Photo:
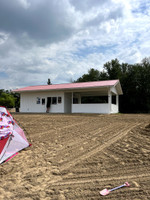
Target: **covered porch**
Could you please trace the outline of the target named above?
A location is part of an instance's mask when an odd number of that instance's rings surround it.
[[[73,91],[70,96],[71,98],[71,113],[105,113],[103,114],[118,113],[119,111],[119,97],[115,88],[111,88],[107,87],[108,88],[101,88],[93,90],[93,89],[86,91],[87,90],[81,91]]]

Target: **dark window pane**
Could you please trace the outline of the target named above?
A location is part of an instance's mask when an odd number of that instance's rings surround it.
[[[57,97],[52,97],[52,104],[57,104]]]
[[[40,104],[40,98],[38,96],[36,102],[38,104]]]
[[[73,104],[78,104],[78,98],[73,98]]]
[[[58,103],[61,103],[62,100],[61,97],[58,97]]]
[[[108,96],[86,96],[81,98],[81,103],[83,104],[85,104],[88,103],[86,104],[93,103],[91,104],[96,103],[108,103]]]
[[[46,99],[42,98],[42,105],[45,105],[45,100]]]

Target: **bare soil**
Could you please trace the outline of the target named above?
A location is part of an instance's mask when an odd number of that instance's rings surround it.
[[[38,114],[13,114],[13,116],[21,127],[25,129],[26,136],[32,146],[22,151],[12,159],[0,166],[0,199],[3,200],[82,200],[97,200],[101,199],[118,200],[150,200],[150,115],[138,114],[95,115],[84,115]],[[113,191],[107,196],[102,196],[98,193],[105,188],[109,189],[121,185],[128,180],[130,187],[126,187]]]

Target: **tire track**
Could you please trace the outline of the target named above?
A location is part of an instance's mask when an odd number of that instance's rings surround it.
[[[62,166],[68,163],[68,159],[70,163],[72,161],[77,157],[79,157],[86,153],[89,148],[89,141],[90,143],[91,149],[95,149],[95,148],[99,147],[100,144],[102,144],[102,142],[97,142],[95,141],[100,140],[102,141],[103,135],[110,133],[109,134],[108,138],[109,137],[111,136],[111,132],[114,134],[112,131],[112,124],[110,124],[107,126],[105,125],[104,127],[98,128],[96,130],[88,132],[87,133],[85,136],[84,134],[84,138],[79,140],[78,136],[76,140],[75,138],[73,142],[72,139],[72,137],[67,139],[67,146],[69,146],[69,150],[73,153],[72,154],[68,153],[68,148],[66,148],[66,145],[64,145],[58,150],[57,155],[53,158],[53,162],[56,164],[57,163],[61,164]],[[116,123],[118,124],[113,125],[113,129],[120,131],[119,130],[125,125],[118,123],[120,124]],[[78,147],[82,147],[83,149],[82,151],[76,150],[80,148]],[[68,143],[68,141],[70,141],[69,144]],[[119,129],[118,127],[119,125]],[[84,150],[85,148],[85,152]]]
[[[46,132],[42,131],[43,132],[39,134],[43,135],[41,136],[44,137],[42,136],[48,133],[54,133],[60,131],[64,129],[73,127],[81,125],[84,125],[90,122],[79,122],[81,123],[77,123],[66,126],[60,128],[56,128],[52,130],[44,131]]]
[[[112,126],[112,124],[109,124],[109,125],[99,128],[97,128],[97,129],[93,131],[93,130],[87,133],[89,134],[85,136],[87,137],[84,136],[84,137],[81,141],[77,140],[75,140],[69,143],[69,146],[74,146],[75,149],[77,145],[78,146],[79,146],[85,143],[86,142],[88,141],[86,140],[90,140],[94,137],[100,136],[100,133],[101,135],[102,137],[102,135],[103,134],[108,133],[108,131],[112,131]],[[113,125],[113,128],[116,128],[114,129],[118,128],[118,124],[117,123],[114,127]],[[65,146],[61,149],[65,149],[66,148]],[[73,138],[69,139],[72,140],[72,139]],[[90,122],[85,122],[88,123]],[[68,139],[67,142],[68,144]],[[120,125],[122,125],[121,123]],[[101,133],[101,132],[103,133],[101,134]]]
[[[86,153],[78,157],[71,161],[66,163],[60,167],[60,172],[64,172],[63,171],[68,169],[73,166],[74,166],[78,163],[90,157],[98,152],[102,151],[105,148],[109,146],[126,135],[130,132],[128,131],[130,131],[137,126],[141,124],[142,123],[137,123],[128,128],[126,128],[122,131],[120,131],[114,136],[108,140],[103,144],[102,145],[97,147]]]
[[[144,173],[140,174],[134,175],[129,175],[113,177],[111,178],[112,177],[100,178],[96,178],[84,179],[84,181],[82,177],[82,180],[79,180],[79,178],[77,179],[66,181],[52,182],[54,181],[48,183],[52,184],[52,186],[59,186],[72,185],[76,185],[89,183],[97,181],[100,182],[108,182],[122,180],[132,180],[130,179],[135,180],[140,179],[140,180],[144,179],[142,180],[149,180],[150,178],[150,173]]]

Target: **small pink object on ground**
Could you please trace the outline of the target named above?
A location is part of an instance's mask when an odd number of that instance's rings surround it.
[[[111,192],[107,189],[102,189],[104,190],[100,191],[100,194],[104,196],[109,194]]]
[[[123,187],[129,187],[131,185],[127,182],[124,183],[124,184],[117,187],[113,188],[109,190],[107,189],[103,189],[101,192],[100,190],[100,194],[104,196],[109,194],[110,192]]]

